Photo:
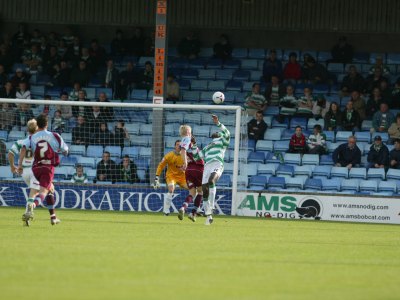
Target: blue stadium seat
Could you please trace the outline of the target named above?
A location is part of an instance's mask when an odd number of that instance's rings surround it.
[[[378,135],[381,136],[382,140],[382,142],[387,143],[389,139],[389,137],[388,133],[384,132],[374,132],[372,135],[371,140],[373,141],[376,135],[377,137]]]
[[[324,133],[326,136],[326,141],[329,142],[334,142],[335,140],[335,132],[333,131],[324,131]]]
[[[367,172],[367,178],[370,179],[378,179],[385,180],[386,174],[385,175],[385,170],[382,168],[369,168]]]
[[[272,152],[267,152],[265,162],[266,160],[266,163],[274,164],[278,164],[283,163],[283,154],[285,153],[278,152],[270,153]]]
[[[230,187],[232,183],[232,181],[231,176],[227,174],[223,174],[219,179],[217,184],[219,188],[220,187]]]
[[[81,156],[77,158],[77,163],[82,165],[85,168],[96,168],[96,159],[93,157],[85,157]],[[85,171],[86,173],[86,170]]]
[[[241,175],[243,175],[252,176],[257,175],[257,164],[251,163],[253,164],[246,164],[244,167],[244,174],[241,173]]]
[[[185,69],[181,72],[180,77],[180,78],[185,79],[187,79],[194,80],[198,78],[198,71],[195,69]]]
[[[262,75],[262,71],[256,70],[250,70],[250,80],[253,81],[260,82],[261,80]]]
[[[193,134],[197,137],[205,137],[209,138],[210,136],[210,127],[207,125],[204,125],[200,126],[196,126],[193,131]]]
[[[219,70],[215,70],[215,76],[216,80],[231,80],[234,72],[234,70],[230,69],[223,69]]]
[[[282,130],[279,128],[268,128],[265,133],[264,136],[264,140],[276,141],[280,141],[281,140],[281,136]]]
[[[209,57],[213,56],[214,52],[213,48],[211,47],[204,47],[206,48],[201,48],[199,53],[199,57],[209,58]]]
[[[267,183],[268,189],[272,188],[285,189],[286,182],[284,177],[270,177],[268,180],[268,185]]]
[[[244,70],[257,70],[258,68],[258,60],[254,59],[241,59],[241,68]]]
[[[121,157],[121,147],[119,146],[106,146],[104,150],[105,151],[111,152],[110,153],[113,158],[114,157]]]
[[[71,174],[71,168],[69,167],[64,166],[60,166],[54,169],[54,177],[56,180],[61,179],[68,179]]]
[[[305,178],[298,177],[295,177],[291,178],[285,178],[286,187],[287,189],[292,188],[304,189],[304,185],[306,180]]]
[[[309,190],[313,190],[320,191],[322,188],[322,180],[320,179],[315,179],[309,178],[305,181],[305,185],[304,188]]]
[[[369,134],[371,127],[372,129],[372,120],[364,120],[363,122],[362,120],[361,130],[364,131],[368,132]]]
[[[102,157],[102,155],[104,151],[103,146],[93,145],[89,145],[87,148],[87,152],[86,152],[88,157],[92,157],[97,158]]]
[[[315,166],[312,173],[313,175],[313,177],[318,176],[324,176],[328,178],[330,178],[331,174],[331,169],[333,169],[329,166],[322,165],[319,165]]]
[[[202,69],[198,70],[198,78],[202,80],[215,80],[216,76],[216,73],[214,69]]]
[[[296,165],[300,165],[301,163],[301,155],[297,153],[285,153],[284,156],[284,160],[285,164]]]
[[[289,60],[289,56],[292,52],[296,53],[298,60],[301,60],[301,52],[299,50],[291,49],[285,49],[281,51],[283,52],[282,55],[282,60],[287,61]],[[277,53],[278,55],[278,50]]]
[[[263,175],[255,175],[250,177],[249,182],[250,187],[254,186],[258,186],[264,188],[265,188],[268,178],[267,176]]]
[[[213,92],[218,91],[225,91],[225,86],[226,82],[223,80],[209,80],[208,83],[208,90]],[[211,97],[208,99],[210,100],[213,98]]]
[[[256,151],[273,151],[273,142],[269,140],[258,140],[256,144]]]
[[[347,178],[349,178],[349,170],[345,167],[337,167],[333,166],[331,170],[331,177]]]
[[[223,63],[223,68],[226,69],[231,69],[235,70],[239,69],[241,65],[241,61],[239,60],[233,59],[235,60],[228,60]]]
[[[347,142],[349,136],[351,136],[354,134],[350,131],[338,131],[336,134],[336,143],[337,143],[341,142],[339,143]]]
[[[254,59],[264,59],[266,54],[265,51],[265,49],[261,48],[250,48],[248,52],[248,57]]]
[[[359,185],[360,191],[361,192],[377,192],[378,190],[378,182],[377,182],[373,180],[361,180]]]
[[[259,164],[258,167],[257,174],[260,175],[275,175],[276,171],[277,167],[278,169],[279,164],[274,164],[268,163],[270,164]]]
[[[139,133],[140,124],[134,123],[127,123],[126,122],[125,127],[127,130],[129,134],[134,135],[138,135]]]
[[[30,88],[31,95],[35,98],[43,98],[45,94],[45,86],[43,85],[31,85]],[[58,98],[60,95],[60,93],[58,93],[57,96]]]
[[[196,71],[202,69],[204,69],[206,65],[207,61],[207,59],[205,58],[195,58],[197,59],[193,59],[189,60],[189,69],[195,69]]]
[[[142,158],[149,158],[147,159],[151,158],[152,154],[151,153],[151,148],[144,147],[140,147],[139,150],[139,157]]]
[[[194,91],[200,91],[207,90],[208,86],[208,81],[206,80],[191,80],[191,90]]]
[[[196,124],[196,126],[196,128],[200,127],[198,126],[197,125],[200,125],[202,122],[202,115],[198,113],[185,113],[182,115],[184,115],[183,119],[184,123],[188,123],[194,125],[192,124]]]
[[[190,88],[190,80],[184,79],[179,79],[178,81],[180,90],[189,90]]]
[[[244,82],[242,90],[244,91],[242,92],[247,92],[247,93],[252,91],[253,86],[254,82]]]
[[[277,170],[276,171],[276,175],[278,176],[285,175],[293,177],[294,173],[294,166],[290,165],[279,165]]]
[[[395,181],[380,181],[378,187],[379,192],[391,192],[396,193],[397,191],[397,185]]]
[[[96,97],[97,99],[100,93],[105,93],[107,98],[112,100],[113,96],[112,88],[99,87],[97,88],[96,89]]]
[[[152,133],[152,124],[141,124],[139,129],[139,133],[142,135],[151,135]]]
[[[129,155],[130,158],[136,159],[138,157],[139,153],[139,148],[137,147],[124,147],[122,151],[122,156],[127,155]]]
[[[0,166],[0,179],[12,179],[14,176],[9,166]]]
[[[135,89],[131,91],[130,99],[135,100],[147,100],[147,96],[148,92],[147,90]]]
[[[314,93],[319,94],[325,94],[329,92],[330,86],[327,84],[318,84],[314,85]]]
[[[344,64],[342,63],[329,63],[327,67],[327,69],[329,72],[336,73],[341,74],[339,73],[344,73],[345,69],[344,71]]]
[[[255,149],[256,141],[251,139],[250,138],[247,142],[247,150],[250,151],[255,151]],[[265,154],[265,152],[262,153]],[[244,146],[245,148],[245,145]]]
[[[248,49],[246,48],[234,48],[232,51],[232,57],[235,58],[247,58],[248,56]]]
[[[226,90],[229,91],[240,91],[238,92],[242,91],[242,82],[233,80],[230,80],[226,85]]]
[[[96,180],[96,176],[97,172],[96,169],[86,169],[85,171],[87,175],[88,179],[88,180],[93,181],[95,178]]]
[[[279,113],[279,107],[277,106],[268,106],[266,110],[264,111],[264,115],[266,115],[277,116]]]
[[[304,154],[302,157],[302,165],[317,165],[319,164],[319,160],[320,158],[318,154]]]
[[[295,166],[294,171],[294,176],[299,176],[304,175],[311,178],[314,167],[310,165],[304,165],[302,166]]]
[[[398,169],[394,169],[390,168],[387,172],[386,175],[386,179],[389,180],[400,180],[400,170]]]
[[[71,145],[69,149],[69,154],[72,155],[79,155],[84,156],[86,152],[86,147],[83,145]]]
[[[349,178],[367,179],[367,169],[365,168],[351,168],[349,172]]]
[[[67,166],[74,167],[77,163],[77,157],[71,156],[62,156],[60,164],[62,166]]]
[[[330,154],[328,155],[322,155],[320,156],[320,160],[319,164],[322,165],[326,165],[330,166],[333,165],[332,155]]]
[[[289,127],[289,119],[287,118],[285,118],[281,121],[279,121],[275,118],[273,118],[272,123],[272,128],[284,128],[284,129]]]
[[[341,183],[341,190],[344,191],[353,191],[358,192],[359,190],[359,186],[360,180],[358,179],[343,179]]]
[[[263,164],[265,159],[265,155],[264,152],[250,152],[247,161],[250,163],[259,163]]]
[[[319,51],[317,57],[317,61],[320,63],[325,63],[327,60],[332,58],[331,53],[332,52],[324,51]]]
[[[148,170],[149,168],[150,160],[145,158],[141,158],[135,159],[129,158],[134,161],[135,165],[136,165],[138,170],[140,169],[141,170]]]
[[[4,130],[0,130],[0,140],[5,141],[7,141],[8,136],[8,132]]]
[[[312,130],[313,129],[316,124],[317,126],[317,124],[321,126],[321,128],[324,128],[324,120],[323,118],[319,118],[318,120],[314,118],[309,118],[307,124],[307,128],[308,130]],[[325,131],[324,133],[326,133]]]
[[[371,141],[371,135],[369,131],[368,132],[364,132],[362,131],[360,132],[355,132],[355,134],[354,134],[357,140],[357,142],[363,142],[370,143]]]
[[[322,190],[327,191],[338,191],[338,193],[341,189],[341,179],[339,178],[334,178],[330,179],[322,180]]]
[[[284,152],[288,151],[289,147],[289,145],[288,141],[275,141],[274,144],[274,151],[283,152]]]
[[[222,60],[220,59],[213,58],[209,60],[208,60],[206,68],[209,69],[221,69],[222,65]]]
[[[10,131],[10,132],[8,136],[8,141],[16,141],[22,139],[24,139],[26,136],[26,132],[24,131],[17,131],[14,130]]]
[[[299,117],[293,117],[290,122],[290,128],[294,129],[295,128],[298,126],[301,126],[303,130],[307,129],[307,118]]]
[[[398,53],[387,53],[387,64],[398,64],[396,65],[400,64],[400,54]]]

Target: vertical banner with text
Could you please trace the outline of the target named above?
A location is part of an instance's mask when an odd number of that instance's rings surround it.
[[[155,65],[153,95],[153,104],[163,104],[164,100],[165,88],[166,68],[166,55],[167,33],[167,0],[157,0],[156,19],[155,42]]]

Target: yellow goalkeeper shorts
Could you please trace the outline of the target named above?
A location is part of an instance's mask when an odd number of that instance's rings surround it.
[[[183,172],[182,176],[176,176],[167,175],[166,177],[166,181],[167,185],[174,185],[178,184],[181,187],[187,189],[186,178],[185,179],[185,175]]]

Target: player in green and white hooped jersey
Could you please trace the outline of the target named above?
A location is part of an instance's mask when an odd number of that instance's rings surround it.
[[[33,154],[31,149],[27,149],[26,154],[22,162],[23,171],[21,175],[26,184],[30,188],[29,197],[26,207],[28,207],[28,203],[33,202],[35,197],[38,193],[40,188],[39,183],[33,174],[32,170],[33,158]],[[11,170],[12,174],[17,173],[17,167],[15,166],[15,162],[18,163],[18,157],[23,144],[25,140],[18,140],[12,146],[8,153],[8,158],[10,165]],[[35,118],[27,122],[27,128],[29,135],[28,140],[31,135],[35,133],[37,129],[37,124]],[[25,213],[22,218],[25,226],[29,226],[31,218],[25,218]]]
[[[222,131],[211,134],[213,141],[201,150],[199,151],[194,151],[194,158],[197,160],[203,158],[205,163],[202,181],[203,198],[204,208],[207,219],[205,224],[209,225],[213,222],[212,213],[213,212],[216,194],[216,184],[223,172],[224,164],[224,156],[230,142],[230,133],[224,125],[220,123],[218,118],[216,115],[212,115],[213,121]],[[192,149],[196,150],[193,146]]]

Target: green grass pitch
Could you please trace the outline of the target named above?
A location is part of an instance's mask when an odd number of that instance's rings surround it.
[[[186,218],[180,222],[175,214],[167,217],[158,214],[65,210],[57,210],[62,223],[56,226],[50,226],[47,210],[42,209],[36,210],[36,219],[29,228],[23,227],[20,218],[23,212],[23,208],[0,208],[0,298],[5,300],[12,299],[97,299],[313,299],[400,299],[400,226],[248,218],[216,217],[213,226],[204,226],[204,218],[199,218],[195,224]]]

